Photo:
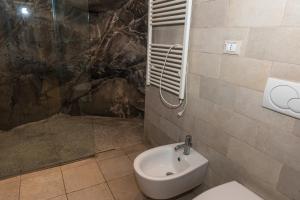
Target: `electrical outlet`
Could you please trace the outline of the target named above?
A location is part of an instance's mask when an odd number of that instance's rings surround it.
[[[224,44],[224,53],[227,54],[240,55],[241,51],[241,46],[242,42],[240,41],[234,41],[226,40]]]

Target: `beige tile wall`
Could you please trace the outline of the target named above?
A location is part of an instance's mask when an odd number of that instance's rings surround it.
[[[152,143],[159,145],[182,140],[187,133],[193,135],[195,148],[210,160],[209,169],[205,183],[208,188],[232,180],[237,180],[244,184],[267,200],[300,200],[300,120],[296,119],[262,108],[263,91],[268,77],[274,77],[300,82],[300,0],[194,0],[189,64],[188,85],[188,104],[184,118],[179,118],[175,115],[180,110],[168,110],[160,101],[158,89],[153,87],[148,87],[146,91],[146,105],[145,128],[146,135]],[[179,27],[173,27],[169,29],[156,29],[154,36],[154,41],[159,42],[175,43],[181,41],[182,32]],[[224,40],[238,40],[242,41],[241,55],[226,55],[222,54]],[[169,100],[176,102],[176,97],[169,94],[165,94]]]

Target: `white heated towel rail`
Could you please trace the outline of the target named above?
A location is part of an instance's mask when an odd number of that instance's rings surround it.
[[[188,57],[189,40],[192,8],[192,0],[150,0],[149,10],[148,45],[147,78],[147,85],[153,85],[161,88],[178,96],[181,101],[185,98],[186,80]],[[174,45],[170,44],[158,44],[152,43],[152,37],[153,27],[164,26],[177,26],[182,24],[184,29],[183,43]]]

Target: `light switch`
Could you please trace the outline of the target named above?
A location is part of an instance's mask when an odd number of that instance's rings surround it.
[[[239,55],[241,51],[241,41],[232,41],[226,40],[224,44],[224,53],[226,54],[230,54]]]

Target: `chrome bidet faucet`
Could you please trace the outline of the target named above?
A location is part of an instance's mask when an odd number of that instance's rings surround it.
[[[190,153],[190,149],[192,146],[192,137],[191,135],[187,135],[185,139],[185,143],[184,144],[178,145],[173,149],[176,151],[177,151],[183,148],[184,149],[184,153],[182,154],[187,155],[191,154]]]

